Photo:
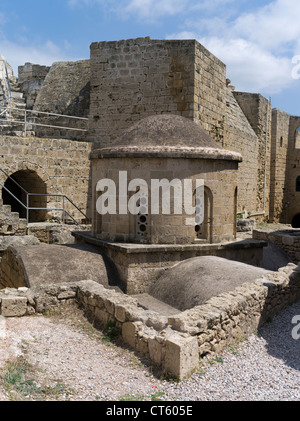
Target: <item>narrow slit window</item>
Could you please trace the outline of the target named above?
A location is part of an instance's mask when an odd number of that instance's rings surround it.
[[[298,176],[296,180],[296,192],[300,192],[300,176]]]
[[[300,128],[299,126],[296,130],[295,135],[295,149],[300,149]]]

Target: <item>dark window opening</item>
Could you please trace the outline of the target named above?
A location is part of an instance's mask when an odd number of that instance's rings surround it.
[[[292,221],[292,227],[295,228],[300,228],[300,214],[298,214],[295,216],[294,217]]]
[[[300,192],[300,176],[298,176],[296,180],[296,192]]]

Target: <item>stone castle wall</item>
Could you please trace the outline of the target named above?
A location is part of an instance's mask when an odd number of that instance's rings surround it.
[[[272,112],[272,134],[271,157],[270,189],[270,222],[279,222],[286,223],[285,217],[285,213],[287,198],[287,154],[289,143],[289,139],[288,135],[289,131],[290,116],[281,110],[274,109]]]
[[[179,114],[197,122],[224,148],[242,153],[244,160],[239,169],[238,203],[237,207],[239,211],[257,212],[262,206],[262,198],[258,199],[260,194],[258,190],[265,181],[260,168],[264,168],[263,131],[264,116],[262,115],[259,129],[262,133],[259,139],[241,109],[234,96],[226,87],[226,66],[218,59],[195,40],[177,41],[161,41],[141,38],[139,39],[93,43],[91,47],[91,101],[89,123],[89,134],[92,140],[97,140],[104,144],[111,145],[121,132],[138,120],[149,115],[165,113]],[[266,190],[266,209],[268,209],[269,188],[268,184]],[[270,170],[268,155],[267,181]],[[258,111],[253,107],[253,114]]]
[[[225,105],[226,74],[225,65],[203,47],[196,41],[161,41],[148,38],[141,38],[114,42],[101,42],[91,44],[91,99],[89,129],[91,137],[109,145],[125,129],[138,120],[150,115],[166,113],[177,114],[200,122],[202,126],[215,138],[223,135],[223,125]]]
[[[225,127],[223,142],[223,148],[241,153],[243,160],[239,165],[238,174],[238,194],[237,211],[241,213],[248,212],[252,213],[257,211],[256,201],[257,195],[258,173],[258,156],[259,142],[257,137],[249,122],[239,106],[232,92],[228,87],[226,94],[226,104]]]
[[[238,200],[237,211],[252,214],[261,213],[261,219],[291,223],[294,216],[300,213],[300,193],[295,191],[295,179],[300,175],[298,150],[294,144],[296,128],[300,126],[299,117],[291,117],[279,110],[272,110],[269,101],[261,95],[234,91],[226,87],[226,65],[195,40],[153,40],[148,37],[117,41],[91,43],[89,60],[54,63],[50,68],[29,63],[19,67],[19,80],[29,107],[44,111],[85,117],[89,120],[79,121],[56,117],[52,119],[39,117],[39,123],[82,128],[89,131],[83,132],[33,126],[39,137],[62,138],[112,144],[119,134],[135,122],[149,115],[165,113],[178,114],[189,118],[198,123],[224,148],[242,153],[243,161],[239,167]]]
[[[39,111],[70,116],[88,118],[90,99],[90,60],[81,60],[76,62],[55,62],[51,67],[36,98],[33,109]],[[49,128],[40,126],[34,126],[34,130],[37,136],[63,138],[88,141],[87,132],[83,132],[74,130]],[[62,127],[75,128],[87,130],[87,121],[73,118],[53,116],[45,116],[41,114],[38,117],[38,123]]]
[[[287,193],[286,213],[286,217],[288,224],[292,221],[295,216],[300,214],[300,192],[296,192],[296,180],[299,175],[300,177],[300,150],[299,146],[296,142],[296,132],[300,125],[300,117],[290,117],[289,138],[288,158],[287,177]]]
[[[51,68],[47,66],[38,65],[30,63],[26,63],[22,66],[18,66],[18,81],[20,88],[24,95],[26,103],[26,108],[32,109],[35,103],[38,93],[42,86],[45,78]]]
[[[250,123],[257,137],[257,169],[258,167],[256,190],[257,194],[256,201],[256,207],[257,211],[264,212],[264,219],[268,220],[269,214],[270,182],[270,161],[271,157],[272,107],[268,100],[259,94],[255,94],[240,92],[234,92],[234,96],[246,117]],[[247,159],[247,154],[244,158]]]

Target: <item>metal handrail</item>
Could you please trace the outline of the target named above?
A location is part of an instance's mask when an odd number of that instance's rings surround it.
[[[0,181],[0,185],[21,205],[26,209],[26,220],[27,226],[29,223],[29,210],[49,210],[62,211],[63,215],[63,224],[65,224],[65,214],[67,214],[77,225],[81,225],[65,208],[65,199],[69,202],[84,216],[86,220],[90,220],[84,212],[69,198],[66,195],[62,194],[38,193],[30,193],[25,189],[13,178],[9,175],[0,167],[0,171],[1,171],[23,191],[26,195],[26,205],[18,198],[4,185]],[[63,207],[59,208],[29,207],[29,196],[35,196],[56,197],[61,197],[63,200]]]
[[[88,121],[88,118],[82,117],[73,116],[48,112],[38,111],[40,110],[29,110],[25,108],[24,109],[10,106],[7,106],[1,111],[0,116],[8,112],[9,114],[9,118],[5,117],[5,121],[9,121],[11,123],[15,123],[24,124],[24,135],[26,138],[27,128],[28,124],[35,126],[46,127],[60,129],[77,131],[86,132],[89,130],[85,129],[71,127],[61,126],[37,123],[32,121],[28,122],[27,119],[27,113],[37,114],[41,114],[49,116],[53,116],[73,119],[77,120]],[[24,113],[24,120],[19,120],[12,118],[12,111],[16,111]]]

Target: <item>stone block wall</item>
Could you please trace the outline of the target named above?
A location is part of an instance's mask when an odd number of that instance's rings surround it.
[[[235,237],[235,215],[236,211],[235,198],[235,189],[237,185],[237,161],[221,159],[185,159],[183,153],[183,157],[173,158],[154,158],[145,157],[141,158],[93,159],[93,189],[95,193],[93,207],[93,234],[103,240],[111,241],[138,242],[136,224],[137,218],[128,212],[126,215],[114,214],[101,215],[97,213],[96,206],[97,195],[96,186],[99,180],[108,178],[114,181],[116,186],[119,186],[119,168],[127,172],[128,182],[135,179],[143,179],[147,184],[149,191],[149,211],[147,226],[145,233],[144,242],[155,244],[190,244],[203,241],[213,243],[232,241]],[[211,199],[206,198],[208,203],[204,206],[210,206],[210,212],[205,212],[203,225],[207,227],[207,238],[199,239],[195,230],[195,225],[187,225],[185,220],[189,217],[182,208],[182,213],[174,214],[173,204],[170,208],[170,214],[163,214],[161,210],[156,216],[151,209],[151,180],[155,179],[171,181],[179,177],[182,182],[186,179],[204,180],[205,192],[210,191]],[[174,194],[171,190],[170,197],[174,201]],[[160,206],[162,201],[160,192]],[[127,202],[130,197],[128,193]]]
[[[198,368],[199,360],[205,356],[221,353],[228,345],[233,345],[258,330],[260,326],[287,306],[300,299],[300,269],[296,265],[290,264],[276,272],[271,272],[253,282],[244,284],[230,292],[221,294],[212,298],[202,305],[168,317],[142,308],[134,297],[125,295],[116,291],[106,290],[102,285],[89,280],[56,285],[49,285],[43,289],[33,290],[25,288],[13,289],[6,288],[0,291],[0,314],[5,317],[21,316],[50,310],[62,303],[75,300],[84,311],[89,320],[98,328],[105,330],[109,321],[114,324],[119,331],[124,342],[139,353],[148,357],[164,374],[183,379],[191,375],[193,371]]]
[[[258,138],[258,147],[257,166],[258,170],[257,177],[257,192],[256,205],[257,211],[264,212],[264,219],[269,220],[270,190],[270,172],[271,150],[272,117],[272,107],[269,101],[260,94],[256,94],[240,92],[233,92],[235,98],[251,125]]]
[[[271,136],[271,103],[260,95],[232,91],[226,87],[226,65],[195,40],[153,40],[148,37],[110,42],[91,43],[91,96],[89,122],[89,135],[91,140],[96,140],[103,144],[111,145],[121,132],[139,120],[149,115],[168,113],[181,115],[191,119],[198,123],[224,148],[242,153],[243,159],[239,169],[238,202],[238,211],[247,211],[252,214],[257,212],[264,213],[262,218],[268,219],[269,211]]]
[[[226,110],[226,65],[199,43],[195,40],[194,71],[194,86],[195,86],[193,106],[194,110],[194,121],[199,122],[202,128],[206,130],[210,134],[212,138],[220,142],[223,146],[222,141],[224,134],[224,121]]]
[[[258,139],[253,129],[241,109],[235,98],[234,93],[230,88],[227,88],[226,97],[225,133],[222,141],[224,148],[241,153],[243,160],[239,165],[238,172],[238,192],[237,211],[246,214],[255,212],[258,210],[256,201],[257,197],[258,173]]]
[[[253,230],[253,238],[258,240],[262,240],[272,242],[285,252],[296,265],[300,262],[300,230],[283,230],[275,231],[261,230],[257,228]]]
[[[52,194],[64,194],[70,198],[87,216],[91,216],[90,201],[90,163],[88,158],[91,148],[91,144],[86,142],[79,142],[62,139],[21,138],[13,136],[2,136],[0,139],[0,150],[1,168],[10,176],[22,171],[22,182],[24,182],[24,175],[29,178],[28,187],[31,177],[42,186],[44,192]],[[48,197],[48,201],[43,202],[49,208],[62,207],[62,200],[56,197]],[[85,217],[72,206],[66,202],[66,208],[74,218],[81,222]],[[61,219],[61,211],[49,211],[47,217]],[[3,185],[6,181],[7,177],[1,172],[0,175],[0,181]]]
[[[57,62],[52,65],[37,95],[33,109],[39,111],[78,117],[84,118],[88,117],[90,101],[90,60],[81,60],[74,62]],[[88,141],[87,132],[83,132],[74,130],[58,129],[37,126],[33,126],[36,136],[63,138]],[[37,123],[78,129],[87,130],[87,120],[83,120],[65,117],[51,116],[44,116],[40,113]]]
[[[296,192],[296,180],[299,175],[300,177],[300,152],[299,145],[295,142],[296,138],[296,132],[300,125],[300,117],[290,117],[289,138],[288,158],[287,179],[287,196],[286,219],[288,220],[283,222],[291,223],[294,217],[300,214],[300,192]]]
[[[126,244],[108,243],[86,235],[84,233],[72,232],[78,242],[83,241],[95,245],[113,261],[117,268],[127,293],[132,295],[137,294],[148,293],[153,284],[163,272],[184,260],[200,256],[217,256],[230,260],[242,262],[254,266],[260,266],[263,256],[263,249],[268,243],[249,240],[243,242],[219,244],[210,244],[166,245]]]
[[[272,131],[271,154],[270,188],[270,222],[279,222],[286,223],[285,217],[286,211],[287,193],[287,159],[289,140],[289,130],[290,116],[281,110],[273,109],[272,112]]]
[[[32,109],[36,100],[38,93],[42,86],[45,78],[50,70],[50,67],[30,63],[26,63],[22,66],[18,66],[18,81],[20,88],[24,95],[26,102],[26,106],[28,109]]]
[[[226,73],[225,65],[203,47],[196,40],[152,40],[148,37],[110,42],[91,43],[91,96],[89,126],[89,133],[92,140],[98,140],[107,145],[112,144],[116,138],[123,130],[142,118],[150,115],[168,113],[181,115],[197,121],[215,138],[223,135],[223,125],[225,106]]]

